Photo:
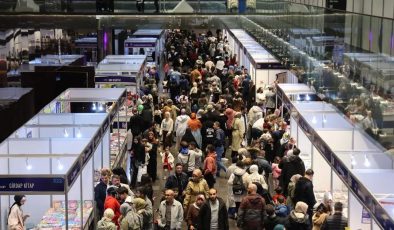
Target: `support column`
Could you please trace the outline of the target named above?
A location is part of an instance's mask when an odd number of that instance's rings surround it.
[[[97,46],[98,56],[97,54],[98,59],[97,62],[99,62],[104,59],[104,57],[108,55],[113,54],[113,33],[112,29],[104,28],[102,28],[98,30],[97,35],[97,40],[98,48]]]

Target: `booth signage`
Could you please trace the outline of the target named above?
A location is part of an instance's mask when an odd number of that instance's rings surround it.
[[[106,76],[104,77],[98,76],[95,77],[95,82],[104,83],[122,82],[136,82],[136,80],[134,76]]]
[[[65,188],[65,182],[64,178],[59,177],[55,178],[30,178],[22,177],[24,178],[14,177],[9,177],[5,178],[0,178],[0,193],[13,192],[64,192]]]
[[[331,158],[332,152],[327,146],[323,140],[322,140],[320,136],[316,135],[314,135],[314,138],[313,143],[315,147],[323,156],[328,162],[331,162]]]
[[[300,116],[298,122],[299,125],[304,131],[307,136],[310,137],[312,133],[312,129],[306,121],[302,116]]]
[[[131,48],[136,47],[155,47],[156,45],[155,43],[151,43],[147,42],[143,43],[139,42],[140,43],[126,43],[124,44],[126,48],[127,47]]]
[[[347,183],[348,183],[348,170],[345,166],[339,159],[335,154],[332,154],[332,163],[334,167],[335,171],[336,169],[337,174],[341,179]]]

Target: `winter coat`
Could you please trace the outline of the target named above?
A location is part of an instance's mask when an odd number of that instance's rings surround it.
[[[168,164],[170,165],[171,169],[175,168],[174,167],[174,162],[175,160],[172,154],[173,153],[169,153],[167,157]],[[165,157],[165,152],[161,152],[160,155],[162,158],[162,163],[164,164],[166,156]]]
[[[161,136],[163,131],[168,131],[170,134],[173,130],[173,121],[170,117],[170,119],[166,120],[168,119],[163,119],[161,125],[160,132],[160,134]]]
[[[120,224],[120,230],[138,230],[142,229],[143,225],[143,216],[134,210],[131,210],[127,212],[127,213],[123,218]]]
[[[184,206],[188,207],[189,205],[193,204],[196,200],[197,195],[202,194],[204,194],[207,199],[208,197],[209,188],[205,179],[200,179],[199,182],[189,181],[186,188],[185,193]]]
[[[238,151],[239,148],[241,148],[241,143],[242,143],[245,131],[243,128],[243,126],[241,123],[241,119],[239,118],[235,118],[232,127],[232,142],[231,147],[232,151]]]
[[[335,213],[332,215],[327,217],[326,221],[323,224],[321,228],[321,230],[341,230],[348,226],[348,219],[341,214],[343,213]]]
[[[233,192],[233,187],[232,187],[235,176],[235,175],[242,176],[242,179],[246,189],[249,183],[249,175],[245,170],[238,167],[234,170],[234,173],[230,175],[230,177],[228,181],[228,206],[231,207],[235,207],[235,202],[241,202],[243,197],[247,194],[246,193],[242,195],[234,195]]]
[[[283,160],[281,162],[278,167],[282,169],[281,176],[281,187],[284,188],[284,194],[288,195],[287,194],[287,187],[289,183],[292,176],[296,174],[304,175],[305,173],[305,167],[304,163],[300,157],[295,155],[294,155],[287,157]]]
[[[196,203],[193,203],[189,208],[187,212],[187,218],[186,216],[187,226],[194,226],[196,228],[198,224],[198,217],[200,209],[201,208],[197,206]]]
[[[270,91],[269,91],[265,94],[266,102],[266,106],[267,108],[271,108],[271,109],[276,107],[275,97],[276,95],[274,92]]]
[[[182,229],[183,216],[184,216],[182,204],[178,201],[177,200],[173,200],[173,204],[171,206],[171,224],[170,229],[175,229],[179,230]],[[166,202],[165,200],[160,203],[159,210],[159,218],[158,223],[159,227],[165,227],[166,225]]]
[[[287,217],[289,215],[290,211],[289,207],[284,204],[278,204],[275,208],[275,212],[277,216],[282,217]]]
[[[129,122],[129,130],[130,128],[132,135],[133,133],[133,137],[135,137],[139,135],[144,131],[143,128],[144,120],[142,116],[138,114],[134,114],[136,115],[131,116]]]
[[[216,158],[216,154],[214,153],[208,153],[208,154],[204,161],[204,173],[205,175],[209,173],[213,175],[215,175],[217,171]]]
[[[106,184],[100,180],[100,182],[95,186],[94,190],[95,200],[97,207],[99,215],[99,217],[102,217],[104,212],[104,204],[106,197],[107,184]]]
[[[188,184],[188,176],[186,173],[182,172],[182,173],[178,175],[176,174],[169,176],[165,184],[165,188],[169,189],[178,188],[178,192],[181,196],[182,193],[186,188]],[[180,184],[181,188],[179,188],[178,181]]]
[[[315,195],[314,194],[312,181],[305,177],[301,177],[296,184],[294,192],[294,203],[296,203],[300,201],[304,202],[308,205],[308,209],[311,211],[316,203]]]
[[[243,198],[243,199],[240,205],[238,213],[237,226],[244,230],[250,230],[263,229],[263,224],[265,213],[265,202],[263,198],[259,195],[258,194],[254,194],[252,195],[250,194]]]
[[[249,177],[249,183],[257,182],[258,183],[265,189],[268,189],[268,186],[263,175],[260,175],[258,172],[258,166],[256,165],[251,165],[249,169],[250,172]]]
[[[288,195],[286,199],[286,205],[292,208],[293,210],[294,208],[296,203],[293,200],[294,196],[295,184],[294,182],[289,182],[288,189],[287,188],[288,194]]]
[[[322,225],[325,221],[328,216],[328,214],[326,213],[321,213],[317,212],[313,215],[312,220],[313,226],[312,230],[321,230]]]
[[[120,205],[116,198],[111,196],[107,196],[105,200],[104,206],[104,210],[108,208],[112,209],[113,210],[115,215],[114,216],[112,220],[113,223],[115,223],[115,225],[119,226],[118,220],[121,214],[120,213]]]
[[[105,218],[103,218],[99,221],[98,221],[96,229],[99,230],[116,230],[117,228],[116,226],[112,221]],[[123,230],[122,227],[121,230]]]
[[[24,224],[23,216],[23,212],[20,206],[16,204],[14,205],[13,205],[10,211],[8,218],[8,230],[21,230],[19,229],[25,230],[26,228]]]
[[[251,107],[248,113],[248,115],[249,125],[252,126],[258,119],[262,118],[264,114],[263,114],[264,112],[262,108],[256,105],[252,107]]]
[[[202,206],[199,213],[198,220],[198,229],[204,230],[206,229],[210,229],[211,219],[211,208],[209,202],[211,201],[207,200]],[[218,217],[218,230],[227,230],[229,229],[228,216],[226,205],[222,199],[218,197],[219,204]]]
[[[307,214],[296,212],[293,209],[287,219],[287,224],[286,222],[285,227],[286,229],[295,230],[310,230],[309,218]]]
[[[279,217],[274,214],[275,215],[270,216],[266,216],[264,219],[264,226],[265,230],[272,230],[276,227],[275,226],[279,224],[284,225],[286,224],[286,218],[283,217]]]
[[[190,119],[191,118],[187,115],[181,115],[177,117],[175,123],[175,128],[176,136],[178,137],[182,137],[185,133],[186,129],[188,126],[188,122]]]
[[[272,171],[272,168],[269,163],[265,158],[261,156],[257,156],[256,160],[255,161],[257,164],[258,168],[258,172],[259,174],[263,174],[264,171],[264,175],[268,176]]]

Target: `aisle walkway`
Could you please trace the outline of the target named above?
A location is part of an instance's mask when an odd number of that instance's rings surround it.
[[[159,206],[159,201],[161,197],[161,190],[164,188],[165,184],[165,180],[163,180],[163,171],[162,167],[160,154],[158,154],[157,163],[158,161],[157,168],[158,178],[154,184],[153,187],[154,193],[154,197],[156,197],[154,204],[154,209],[152,210],[156,210]],[[217,179],[217,183],[216,181],[215,187],[218,191],[218,196],[222,198],[225,202],[227,199],[227,180],[225,177],[225,173],[221,171],[221,177]],[[229,219],[230,230],[237,230],[236,223],[233,219]],[[177,154],[174,154],[175,159],[177,159]],[[183,229],[187,229],[185,223]],[[227,154],[231,154],[228,151]],[[228,165],[225,166],[228,167]]]

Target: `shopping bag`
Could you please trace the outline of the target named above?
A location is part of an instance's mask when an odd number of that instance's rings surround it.
[[[145,165],[140,165],[138,168],[137,178],[137,182],[139,183],[141,182],[141,178],[143,174],[147,174],[147,166]]]

